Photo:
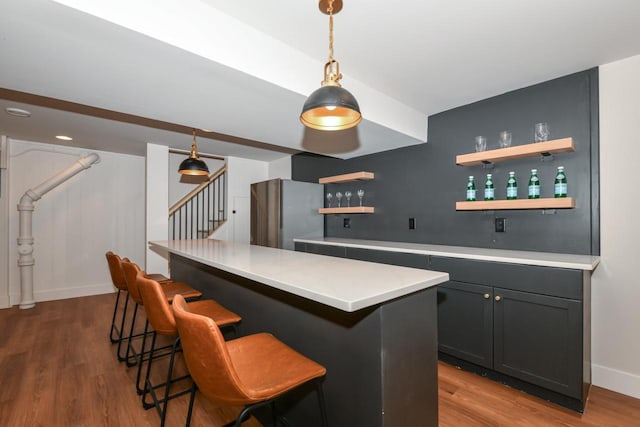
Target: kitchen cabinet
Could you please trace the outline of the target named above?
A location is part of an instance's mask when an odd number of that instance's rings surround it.
[[[467,361],[576,398],[580,398],[581,388],[581,342],[582,322],[580,301],[452,281],[438,287],[439,351]]]
[[[590,381],[590,326],[587,320],[589,307],[583,302],[589,300],[589,288],[583,281],[585,276],[581,271],[546,267],[522,266],[471,260],[431,257],[430,268],[450,273],[450,281],[438,287],[438,317],[439,351],[461,360],[526,382],[569,398],[558,402],[579,411],[583,409]],[[539,393],[553,401],[556,396]]]

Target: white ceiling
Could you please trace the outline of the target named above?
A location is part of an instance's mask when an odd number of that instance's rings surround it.
[[[335,18],[335,57],[340,61],[344,86],[358,98],[364,119],[356,130],[331,133],[306,130],[297,119],[306,96],[318,87],[327,55],[328,18],[319,12],[316,0],[153,0],[0,0],[0,88],[30,93],[184,126],[212,129],[219,133],[256,142],[249,145],[232,138],[226,140],[198,139],[200,150],[208,153],[271,160],[294,150],[307,150],[347,158],[425,142],[428,116],[451,108],[640,53],[640,0],[405,0],[401,2],[374,0],[344,0],[344,9]],[[190,135],[85,116],[2,100],[0,106],[21,106],[35,113],[30,119],[18,119],[0,112],[0,133],[16,138],[55,143],[51,136],[62,131],[75,136],[73,144],[87,148],[143,155],[146,141],[188,150]]]

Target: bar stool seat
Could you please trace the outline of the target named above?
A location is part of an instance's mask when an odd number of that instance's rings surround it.
[[[173,282],[171,279],[161,274],[156,273],[152,273],[150,274],[146,274],[145,277],[150,278],[148,279],[154,280],[160,283],[161,285]]]
[[[326,370],[323,366],[304,356],[284,344],[272,335],[267,333],[258,333],[225,342],[228,352],[239,381],[243,385],[244,397],[236,400],[229,396],[228,404],[245,405],[275,398],[298,386],[314,379],[325,375]]]
[[[186,300],[193,299],[197,299],[202,297],[202,292],[198,291],[187,284],[182,282],[171,282],[166,284],[161,287],[163,292],[170,303],[171,303],[176,295],[182,295]],[[149,278],[151,280],[155,280],[153,279]]]
[[[311,382],[315,383],[323,427],[328,426],[322,386],[322,381],[326,373],[325,367],[304,356],[269,334],[261,333],[247,336],[225,342],[218,326],[209,318],[190,312],[190,308],[181,296],[176,296],[172,307],[180,337],[186,364],[195,384],[192,388],[187,419],[187,427],[190,423],[195,394],[198,388],[206,398],[219,405],[245,406],[235,421],[235,426],[240,427],[242,423],[254,409],[266,405],[270,405],[275,414],[275,400],[298,387]]]

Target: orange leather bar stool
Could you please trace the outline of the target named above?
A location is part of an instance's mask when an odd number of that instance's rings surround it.
[[[129,296],[125,279],[121,266],[121,258],[113,252],[109,251],[105,254],[108,264],[109,270],[113,285],[117,288],[117,294],[112,319],[110,331],[110,342],[115,343],[120,342],[123,338],[122,333],[126,316]],[[123,292],[126,293],[120,327],[116,327],[116,318],[120,297]],[[114,336],[114,330],[116,335]]]
[[[232,406],[245,406],[235,421],[235,426],[239,427],[254,409],[269,404],[274,411],[274,401],[299,386],[314,381],[319,402],[323,426],[328,427],[326,411],[322,389],[322,382],[327,370],[321,365],[307,358],[267,333],[254,334],[225,342],[219,328],[210,318],[193,313],[182,297],[176,296],[173,303],[173,310],[187,367],[194,381],[187,418],[187,427],[190,423],[196,389],[200,390],[203,395],[216,404]]]
[[[121,264],[122,260],[119,256],[111,251],[108,251],[105,255],[107,260],[110,274],[113,284],[117,290],[117,295],[113,313],[110,331],[110,341],[113,343],[121,343],[123,339],[129,338],[123,335],[129,299],[129,295],[125,278],[123,273]],[[123,292],[126,294],[120,326],[116,326],[116,319],[120,297]],[[153,274],[148,276],[163,284],[171,282],[171,280],[160,274]],[[123,357],[119,356],[119,360],[124,361]],[[129,261],[126,257],[125,261]]]
[[[138,394],[143,394],[143,389],[140,385],[140,366],[144,361],[144,357],[149,354],[146,350],[146,339],[149,333],[148,328],[150,322],[146,319],[143,333],[142,334],[142,343],[140,353],[136,352],[132,344],[132,338],[134,337],[135,317],[135,313],[132,321],[129,336],[130,337],[127,341],[126,355],[124,357],[128,366],[139,366],[138,375],[136,383],[136,387]],[[136,277],[138,272],[142,271],[135,263],[123,261],[121,263],[129,294],[136,304],[136,308],[144,305],[137,283]],[[192,300],[198,299],[202,296],[201,292],[184,283],[176,282],[171,282],[162,286],[163,293],[168,302],[172,301],[175,295],[181,295],[185,298]]]
[[[166,413],[169,400],[189,392],[190,388],[172,395],[170,393],[171,385],[175,382],[189,377],[189,375],[173,379],[173,372],[175,355],[180,342],[173,312],[160,284],[156,281],[145,278],[143,272],[137,272],[137,284],[144,303],[144,308],[148,319],[153,329],[151,346],[148,359],[143,398],[143,408],[148,409],[155,406],[161,418],[161,427],[165,424]],[[209,318],[219,327],[231,327],[235,330],[236,324],[241,321],[241,317],[222,306],[213,300],[201,300],[186,304],[190,311]],[[164,383],[155,385],[151,384],[150,375],[153,360],[166,354],[155,355],[156,338],[158,334],[174,338],[174,343],[171,350],[167,378]],[[156,394],[155,390],[164,386],[164,397],[159,400]],[[147,393],[151,396],[153,402],[146,402]]]

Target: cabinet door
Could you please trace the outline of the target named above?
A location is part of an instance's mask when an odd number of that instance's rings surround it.
[[[494,369],[498,371],[543,387],[577,398],[581,398],[582,378],[582,306],[580,301],[494,288]]]
[[[493,334],[492,302],[493,294],[491,287],[452,281],[438,285],[438,347],[440,351],[487,368],[492,368]]]

